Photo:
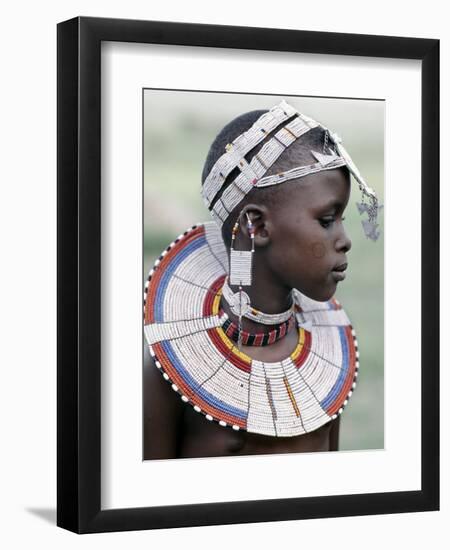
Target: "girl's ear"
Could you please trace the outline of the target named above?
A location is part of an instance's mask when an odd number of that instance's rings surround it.
[[[270,225],[267,208],[264,205],[248,204],[242,210],[240,218],[240,231],[246,236],[250,237],[250,231],[248,224],[249,220],[254,229],[255,235],[255,247],[262,247],[267,246],[270,241]]]

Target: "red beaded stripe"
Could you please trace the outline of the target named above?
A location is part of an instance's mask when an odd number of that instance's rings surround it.
[[[228,335],[227,336],[231,338],[233,335],[234,329],[233,325],[229,325],[226,331],[224,332]],[[243,343],[245,344],[247,343],[248,335],[249,334],[245,334],[244,336],[243,334]]]
[[[262,344],[263,339],[265,335],[264,333],[259,333],[255,335],[254,342],[253,346],[261,346]]]
[[[160,258],[160,263],[156,267],[148,286],[145,307],[144,325],[149,324],[154,322],[154,304],[155,296],[157,292],[160,280],[164,273],[164,269],[161,269],[161,266],[168,264],[184,247],[204,234],[205,232],[204,226],[200,226],[186,233],[177,243],[177,246],[172,246],[167,252],[165,256]]]
[[[305,362],[309,354],[311,347],[312,339],[312,335],[308,330],[303,330],[304,338],[304,342],[301,350],[298,356],[294,361],[297,368],[300,368]]]
[[[240,358],[237,353],[230,350],[223,341],[217,332],[222,328],[214,328],[206,331],[211,340],[214,347],[226,358],[236,367],[245,372],[249,373],[251,370],[251,362],[247,362]]]
[[[219,290],[223,285],[226,277],[225,273],[217,279],[210,287],[205,296],[203,306],[203,314],[206,318],[213,315],[213,303],[216,296]]]

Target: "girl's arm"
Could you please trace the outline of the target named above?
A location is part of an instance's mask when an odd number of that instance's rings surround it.
[[[144,424],[143,430],[144,460],[156,459],[177,458],[177,446],[181,437],[180,428],[184,406],[179,396],[175,393],[154,364],[154,363],[145,345],[144,358],[144,374],[143,378]]]
[[[330,433],[329,435],[330,451],[338,451],[339,449],[339,436],[340,420],[341,416],[339,416],[333,421],[332,421]]]

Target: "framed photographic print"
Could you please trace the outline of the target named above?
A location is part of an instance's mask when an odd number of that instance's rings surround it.
[[[435,510],[439,501],[438,282],[439,254],[439,42],[435,40],[81,17],[58,24],[58,524],[77,533]]]

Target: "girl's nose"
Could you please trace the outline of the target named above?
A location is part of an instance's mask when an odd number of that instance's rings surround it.
[[[336,249],[339,251],[348,252],[351,248],[352,243],[350,238],[348,236],[344,229],[342,227],[342,231],[339,237],[336,242]]]

